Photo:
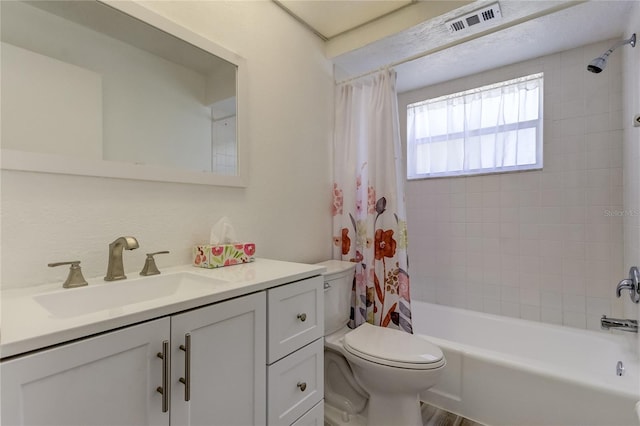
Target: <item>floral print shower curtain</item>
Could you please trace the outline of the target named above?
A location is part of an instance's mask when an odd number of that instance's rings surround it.
[[[407,237],[402,160],[399,132],[397,97],[395,85],[396,73],[392,70],[385,70],[367,78],[339,85],[336,90],[336,109],[334,143],[333,219],[334,245],[334,258],[356,262],[356,273],[352,292],[351,327],[357,327],[365,321],[379,326],[395,328],[412,333],[407,252]]]

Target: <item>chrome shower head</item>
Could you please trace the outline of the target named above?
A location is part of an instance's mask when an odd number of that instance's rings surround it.
[[[587,66],[587,70],[593,73],[601,73],[606,66],[607,62],[607,57],[603,55],[603,56],[596,58],[590,62],[591,63]]]
[[[606,66],[609,55],[617,48],[624,45],[629,44],[633,47],[635,47],[636,41],[636,35],[635,33],[628,39],[619,41],[602,55],[600,57],[593,59],[587,67],[587,70],[594,73],[599,73],[603,71]]]

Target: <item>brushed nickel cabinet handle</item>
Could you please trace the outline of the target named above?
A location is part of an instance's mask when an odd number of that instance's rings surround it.
[[[297,317],[301,322],[305,322],[307,318],[307,317],[306,313],[300,313],[302,314],[298,314]]]
[[[301,392],[304,392],[306,390],[307,386],[306,382],[298,382],[297,385]]]
[[[185,370],[184,377],[180,377],[179,381],[185,385],[185,389],[184,394],[185,401],[190,401],[190,375],[191,365],[190,359],[191,353],[191,336],[188,332],[185,336],[185,345],[180,345],[180,349],[185,352]]]
[[[157,352],[157,357],[163,360],[162,373],[162,386],[157,387],[157,392],[163,395],[162,402],[162,412],[164,413],[168,412],[169,408],[170,387],[169,380],[170,369],[169,358],[169,341],[165,340],[162,344],[162,352]]]

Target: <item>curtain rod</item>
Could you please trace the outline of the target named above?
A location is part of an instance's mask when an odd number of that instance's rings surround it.
[[[417,54],[395,62],[393,62],[361,74],[338,81],[334,84],[338,85],[354,81],[374,74],[385,69],[397,67],[398,66],[456,46],[481,37],[506,29],[510,28],[528,21],[552,14],[586,2],[589,0],[580,0],[576,1],[567,2],[525,17],[519,18],[508,23],[503,24],[460,39],[446,44]]]

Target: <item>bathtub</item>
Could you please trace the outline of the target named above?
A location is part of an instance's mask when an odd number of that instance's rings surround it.
[[[487,314],[416,301],[412,301],[414,332],[439,346],[448,361],[438,385],[421,394],[421,399],[428,403],[487,425],[559,425],[589,426],[640,425],[634,404],[640,399],[639,376],[636,335],[624,335],[577,329]],[[615,373],[618,361],[623,361],[625,372],[621,377]]]

